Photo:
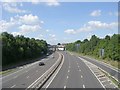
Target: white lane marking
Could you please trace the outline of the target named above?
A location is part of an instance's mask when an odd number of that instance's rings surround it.
[[[82,74],[81,77],[82,78],[83,78]]]
[[[104,83],[102,82],[107,82],[108,81],[109,82],[111,80],[104,80],[100,82]]]
[[[120,73],[120,70],[119,72],[120,69],[119,69],[116,68],[108,64],[101,61],[93,60],[91,59],[93,58],[86,57],[89,59],[98,63],[102,64],[102,65],[107,67],[119,73]],[[81,58],[81,57],[80,56],[80,58]]]
[[[79,69],[79,66],[78,67]]]
[[[47,89],[50,85],[58,73],[62,67],[64,62],[64,55],[62,54],[63,55],[63,59],[61,65],[58,69],[58,71],[57,71],[52,79],[45,88]]]
[[[103,88],[105,88],[103,84],[101,82],[97,77],[90,67],[86,64],[86,65],[90,70],[92,73],[96,78]],[[82,60],[81,61],[83,61],[85,63],[83,60],[86,60],[80,57],[78,58]]]
[[[29,78],[29,76],[26,77]]]
[[[67,80],[69,77],[70,76],[67,76]]]
[[[85,88],[85,85],[83,83],[83,88]]]
[[[29,88],[31,88],[31,86],[32,86],[42,77],[55,65],[57,61],[56,61],[53,66],[50,66],[52,67],[43,74],[36,80],[29,86],[28,86],[26,90]],[[60,54],[59,55],[60,57]],[[59,59],[59,58],[58,57],[58,59]]]
[[[70,70],[67,71],[70,72]]]
[[[26,72],[28,72],[27,70]]]
[[[34,65],[39,63],[39,61],[38,61],[34,63],[33,62],[30,66],[29,64],[29,67],[25,68],[22,68],[25,66],[18,67],[16,67],[21,69],[19,70],[18,70],[10,74],[0,78],[4,79],[5,78],[13,75],[20,72],[24,72],[22,74],[24,73],[26,69],[31,67],[34,66]],[[42,59],[41,58],[41,60],[42,60]],[[30,68],[30,70],[31,70],[31,69]],[[28,69],[28,71],[29,71],[29,70]],[[19,76],[20,76],[20,75],[19,74]]]
[[[16,86],[16,85],[11,86],[13,87],[9,87],[12,88]]]
[[[80,68],[79,71],[81,71]]]
[[[66,86],[64,86],[64,89],[66,89]]]
[[[69,68],[70,70],[70,65]]]

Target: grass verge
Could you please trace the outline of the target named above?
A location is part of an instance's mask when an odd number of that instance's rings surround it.
[[[10,73],[15,71],[15,69],[8,69],[10,70],[2,71],[1,70],[0,75],[8,75]]]

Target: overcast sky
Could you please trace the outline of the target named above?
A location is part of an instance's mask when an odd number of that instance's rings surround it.
[[[97,36],[101,38],[105,37],[107,35],[112,35],[118,33],[118,28],[117,30],[118,24],[118,14],[119,16],[118,9],[118,3],[116,2],[68,2],[59,2],[55,0],[48,0],[48,2],[16,2],[2,3],[2,6],[0,7],[2,11],[0,13],[2,13],[2,18],[0,21],[0,28],[1,32],[6,31],[13,34],[14,35],[23,35],[27,37],[46,40],[48,43],[53,44],[57,44],[58,42],[62,43],[66,43],[71,42],[78,40],[90,39],[91,36],[95,34]]]

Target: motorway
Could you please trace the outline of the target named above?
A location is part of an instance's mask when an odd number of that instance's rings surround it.
[[[120,82],[120,70],[118,69],[116,69],[109,65],[101,62],[94,59],[94,60],[90,58],[81,56],[81,57],[90,62],[98,66],[105,71],[115,78],[116,80]]]
[[[60,68],[57,72],[57,69],[55,72],[45,84],[44,86],[43,84],[43,88],[65,88],[63,89],[70,88],[104,88],[100,81],[99,81],[93,73],[89,68],[79,57],[69,53],[65,51],[59,51],[59,53],[62,53],[64,58],[63,59],[63,63],[62,63]],[[21,69],[21,70],[16,73],[14,73],[10,75],[6,76],[2,78],[2,87],[5,88],[27,88],[33,83],[41,76],[56,62],[59,57],[59,55],[56,51],[54,54],[55,59],[50,56],[41,61],[45,62],[45,66],[39,66],[38,64],[39,62],[32,65],[26,68]]]
[[[99,81],[97,79],[87,66],[86,66],[84,62],[83,62],[77,57],[73,55],[68,54],[70,53],[63,52],[62,53],[64,56],[64,62],[62,67],[56,76],[50,84],[49,82],[49,87],[47,84],[47,88],[65,88],[63,89],[68,88],[103,88]],[[43,87],[46,88],[46,86]]]
[[[29,65],[29,67],[25,67],[18,71],[18,72],[8,75],[4,77],[2,77],[2,88],[26,88],[28,87],[46,71],[55,63],[59,56],[59,55],[58,53],[54,53],[53,56],[55,56],[55,58],[50,57],[52,56],[52,55],[47,57],[48,58],[45,58],[42,60],[45,64],[45,66],[39,66],[39,61],[36,63],[32,65]]]

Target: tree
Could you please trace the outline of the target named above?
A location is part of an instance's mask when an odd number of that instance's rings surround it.
[[[79,52],[80,53],[86,54],[89,55],[93,55],[97,57],[100,57],[99,52],[100,49],[104,49],[105,53],[104,54],[103,59],[107,59],[106,58],[110,60],[115,60],[119,61],[120,59],[120,54],[119,56],[120,50],[120,34],[115,34],[111,37],[107,35],[104,37],[106,38],[100,39],[96,36],[94,34],[88,42],[88,39],[84,39],[81,43],[79,40],[73,43],[68,43],[70,44],[66,45],[66,49],[70,51],[74,51],[76,52],[75,44],[78,43],[80,43]]]
[[[8,65],[12,63],[16,63],[27,60],[38,57],[42,55],[47,53],[47,45],[46,41],[42,40],[36,40],[33,38],[30,39],[30,38],[18,35],[14,37],[12,34],[8,34],[7,32],[3,32],[1,35],[2,39],[2,47],[3,45],[2,52],[3,50],[2,57],[2,62],[3,66]],[[40,53],[43,52],[45,53]]]

